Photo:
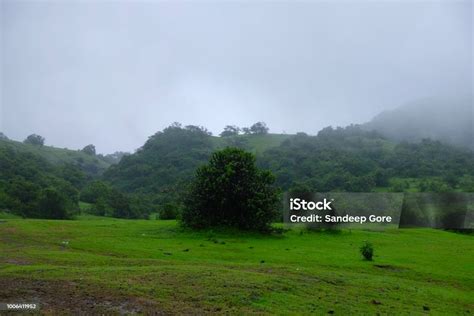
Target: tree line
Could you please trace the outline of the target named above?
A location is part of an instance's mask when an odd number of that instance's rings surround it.
[[[95,215],[125,218],[148,218],[151,213],[159,213],[162,218],[182,217],[184,221],[190,222],[189,209],[185,207],[188,194],[195,190],[196,180],[203,174],[213,174],[213,170],[202,168],[210,163],[216,164],[225,158],[213,155],[219,147],[216,140],[205,127],[175,123],[151,136],[134,154],[120,155],[120,161],[107,169],[103,175],[88,174],[76,164],[55,165],[34,154],[20,151],[8,145],[0,147],[0,208],[27,217],[60,218],[70,218],[79,213],[79,203],[84,202],[91,206],[86,210]],[[277,189],[293,191],[348,191],[355,192],[388,191],[396,192],[411,191],[427,192],[474,191],[474,154],[470,151],[427,139],[417,143],[396,143],[389,141],[376,132],[365,131],[358,126],[352,125],[345,128],[325,128],[315,136],[299,133],[288,138],[278,146],[265,150],[253,158],[245,153],[229,152],[231,156],[241,157],[245,161],[253,161],[259,169],[270,171],[273,185]],[[265,123],[257,122],[244,131],[234,126],[226,126],[221,137],[244,141],[253,135],[265,135],[269,131]],[[24,142],[40,146],[44,145],[44,137],[34,135]],[[88,145],[81,151],[90,155],[97,155],[93,145]],[[232,184],[214,187],[210,183],[206,190],[213,192]],[[232,170],[220,164],[217,170]],[[255,170],[248,164],[248,169]]]

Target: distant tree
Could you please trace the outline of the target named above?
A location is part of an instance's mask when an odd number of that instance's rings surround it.
[[[274,177],[270,172],[261,170],[256,167],[254,155],[237,148],[226,148],[213,154],[208,164],[197,169],[195,180],[191,186],[190,192],[185,200],[185,206],[182,216],[183,225],[195,228],[200,228],[218,226],[232,226],[237,228],[263,231],[269,229],[269,225],[276,217],[277,212],[278,196],[277,190],[273,187]]]
[[[4,133],[0,132],[0,140],[9,140],[9,139]]]
[[[220,136],[223,137],[237,136],[239,134],[240,130],[240,128],[234,125],[228,125],[224,128],[223,132],[220,133]]]
[[[244,127],[243,129],[242,127],[242,132],[246,135],[252,134],[251,133],[251,132],[250,128],[246,127]]]
[[[264,122],[258,122],[254,124],[250,127],[251,134],[267,134],[269,129]]]
[[[167,203],[163,205],[163,206],[159,211],[159,218],[163,220],[176,219],[179,213],[179,206],[175,203]]]
[[[110,199],[109,199],[108,203],[112,210],[112,216],[119,218],[129,218],[127,219],[137,218],[137,214],[134,214],[130,206],[130,201],[128,197],[124,194],[117,190],[113,190],[110,195]]]
[[[86,174],[81,170],[81,168],[76,165],[70,163],[62,165],[58,168],[58,172],[57,172],[60,177],[68,182],[78,189],[83,187],[86,182],[87,178]]]
[[[466,175],[461,178],[460,183],[461,190],[464,192],[474,192],[474,177]]]
[[[89,155],[96,155],[96,149],[94,145],[92,144],[88,144],[90,145],[85,146],[81,151]]]
[[[226,137],[225,140],[225,145],[228,147],[234,147],[246,150],[247,149],[249,148],[249,142],[248,138],[244,137],[233,136],[231,137]]]
[[[108,184],[102,181],[93,181],[86,186],[81,192],[80,196],[80,200],[84,202],[91,203],[96,203],[100,199],[107,201],[109,200],[112,191],[112,187]]]
[[[45,138],[39,135],[35,134],[32,134],[28,136],[24,141],[25,144],[29,144],[43,146],[44,144]]]
[[[103,155],[99,154],[98,156],[103,160],[112,164],[116,164],[120,162],[123,157],[127,155],[130,155],[130,153],[119,151],[117,151],[112,154]]]
[[[213,134],[211,132],[207,130],[208,129],[202,126],[190,125],[186,125],[184,129],[189,131],[191,132],[200,133],[210,136]]]

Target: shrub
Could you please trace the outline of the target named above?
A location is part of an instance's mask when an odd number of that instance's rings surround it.
[[[47,188],[42,191],[39,200],[40,218],[57,219],[67,219],[72,217],[67,211],[67,205],[68,207],[67,199],[59,192],[52,188]]]
[[[360,252],[365,259],[365,260],[372,261],[374,249],[371,243],[366,241],[360,248]]]
[[[163,220],[165,220],[176,219],[179,213],[179,206],[173,203],[167,203],[160,209],[159,214],[159,218]]]
[[[184,225],[195,228],[201,228],[217,226],[232,226],[240,229],[265,231],[269,229],[270,224],[276,217],[276,211],[278,200],[278,191],[273,187],[274,177],[270,172],[261,170],[256,167],[254,155],[237,148],[226,148],[213,154],[208,164],[199,168],[184,203],[182,219]]]

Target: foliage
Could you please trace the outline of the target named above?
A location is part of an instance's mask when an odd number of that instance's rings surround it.
[[[180,206],[175,203],[167,203],[163,205],[159,212],[159,218],[163,220],[177,219],[176,218],[178,217]]]
[[[363,245],[360,247],[360,251],[361,255],[366,259],[364,260],[372,261],[374,251],[373,246],[370,242],[365,241]]]
[[[248,229],[265,230],[269,228],[269,224],[275,219],[278,199],[277,191],[272,185],[275,179],[270,172],[258,169],[255,164],[255,158],[252,154],[237,148],[226,148],[213,154],[208,164],[199,168],[196,172],[196,176],[186,199],[182,217],[184,225],[196,228],[219,226],[232,226],[241,229]]]
[[[104,174],[104,179],[114,184],[116,188],[129,192],[155,195],[158,203],[163,204],[170,200],[178,200],[182,194],[186,183],[191,179],[196,168],[206,162],[212,152],[213,146],[209,133],[206,129],[195,126],[189,126],[183,127],[176,123],[151,136],[148,140],[135,154],[123,157],[119,163],[110,167]]]
[[[153,207],[147,198],[143,196],[132,195],[123,193],[110,185],[109,183],[102,181],[93,181],[86,186],[81,192],[80,197],[81,201],[92,204],[90,211],[93,214],[103,216],[110,216],[120,218],[126,218],[130,219],[137,218],[147,218],[149,214],[153,211]]]
[[[16,151],[15,147],[5,146],[0,148],[0,204],[2,208],[8,210],[13,213],[26,217],[47,218],[67,218],[72,214],[76,212],[78,208],[78,190],[82,184],[84,176],[80,171],[68,165],[60,166],[55,166],[49,163],[41,157],[28,152]],[[56,208],[53,210],[47,210],[43,207],[49,203]]]
[[[290,189],[294,186],[303,184],[311,191],[338,191],[369,192],[378,187],[385,187],[387,191],[402,192],[409,189],[418,190],[437,191],[456,190],[462,183],[463,187],[468,187],[469,183],[457,181],[463,176],[474,176],[474,154],[469,151],[443,144],[437,141],[425,140],[417,144],[401,143],[396,145],[389,142],[377,133],[365,131],[358,126],[350,126],[345,128],[326,128],[320,131],[317,136],[311,136],[300,134],[286,140],[278,147],[271,148],[264,153],[259,162],[260,166],[270,169],[275,173],[278,185],[285,189]],[[423,183],[417,180],[412,189],[405,179],[409,178],[427,180]]]
[[[96,149],[94,145],[92,144],[90,144],[86,146],[82,149],[82,152],[86,153],[86,154],[94,156],[95,154],[96,156]]]
[[[129,153],[120,151],[117,151],[112,154],[108,154],[106,155],[98,154],[97,156],[104,161],[105,161],[110,164],[116,164],[120,162],[122,158],[126,155],[129,155]]]
[[[266,123],[264,122],[256,122],[258,123],[254,123],[250,128],[250,132],[253,134],[267,134],[269,129],[266,125]]]
[[[79,168],[83,172],[84,172],[87,178],[96,178],[111,164],[97,156],[90,156],[81,151],[75,150],[70,150],[63,148],[57,148],[49,146],[32,146],[32,145],[10,140],[4,140],[0,139],[0,148],[8,148],[11,150],[23,153],[27,153],[44,160],[49,164],[53,166],[71,165]]]
[[[223,137],[235,136],[239,134],[240,130],[240,128],[234,125],[228,125],[224,128],[223,132],[221,132],[220,136]]]
[[[47,188],[41,192],[39,199],[38,205],[39,213],[41,218],[56,219],[66,219],[71,218],[71,214],[68,212],[68,208],[67,201],[66,197],[54,189],[52,188]]]
[[[25,144],[30,144],[34,145],[43,146],[44,144],[45,138],[39,135],[35,134],[32,134],[28,136],[24,141]]]

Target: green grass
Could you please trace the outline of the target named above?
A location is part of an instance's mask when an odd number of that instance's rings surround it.
[[[175,221],[110,219],[90,216],[70,221],[8,219],[0,224],[0,298],[38,299],[46,311],[53,312],[89,311],[150,313],[155,312],[196,314],[211,313],[250,314],[307,314],[312,312],[322,314],[332,311],[336,314],[421,314],[428,312],[435,314],[468,314],[474,312],[474,245],[472,236],[430,229],[390,229],[383,232],[345,230],[338,233],[312,232],[295,229],[280,235],[263,235],[225,231],[194,232],[181,229]],[[363,261],[358,248],[367,240],[374,245],[375,252],[374,261]]]

